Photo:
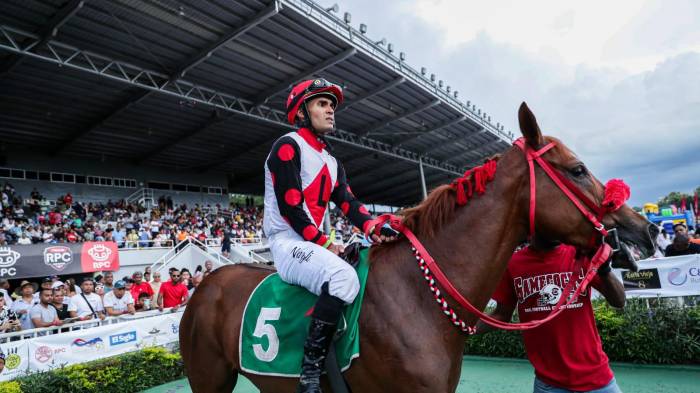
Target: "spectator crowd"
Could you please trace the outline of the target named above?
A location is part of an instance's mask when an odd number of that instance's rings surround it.
[[[78,243],[86,241],[115,241],[120,248],[170,247],[190,237],[203,242],[207,239],[215,239],[225,252],[234,238],[243,243],[252,242],[263,237],[262,226],[262,207],[253,206],[252,200],[244,206],[233,204],[224,208],[220,204],[203,206],[198,205],[174,204],[170,197],[161,196],[154,207],[148,210],[139,204],[128,203],[124,200],[101,202],[76,201],[69,192],[51,203],[35,188],[27,200],[17,195],[13,186],[6,182],[0,190],[2,205],[0,212],[0,246],[11,245],[25,245],[43,243]],[[341,238],[346,240],[359,229],[353,227],[345,217],[331,213],[331,224]]]
[[[215,270],[212,261],[206,261],[203,268],[199,265],[193,274],[187,269],[170,268],[167,277],[163,280],[160,272],[151,273],[151,268],[135,272],[129,276],[115,280],[113,272],[84,277],[78,286],[73,278],[63,280],[58,276],[44,278],[40,284],[24,280],[12,292],[8,280],[0,280],[0,334],[56,326],[77,321],[102,320],[108,317],[118,317],[125,314],[133,315],[142,311],[170,309],[174,311],[185,305],[203,279]]]
[[[673,235],[669,235],[662,227],[656,241],[658,246],[660,256],[664,256],[668,257],[695,254],[700,254],[700,233],[694,233],[688,230],[688,227],[682,223],[677,223],[673,225]]]
[[[119,247],[135,248],[172,246],[185,239],[193,238],[203,242],[210,238],[236,238],[248,241],[262,237],[262,210],[256,207],[232,205],[225,208],[218,204],[202,206],[175,205],[170,197],[160,197],[156,206],[147,210],[141,205],[127,203],[123,200],[105,202],[78,202],[68,193],[58,198],[54,208],[35,188],[27,200],[16,194],[11,184],[5,183],[1,190],[2,206],[0,213],[0,246],[17,244],[24,245],[43,243],[77,243],[87,241],[115,241]]]

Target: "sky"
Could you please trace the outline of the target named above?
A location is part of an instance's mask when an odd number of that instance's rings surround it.
[[[675,0],[629,0],[579,2],[560,0],[516,1],[417,0],[352,0],[340,2],[340,13],[351,12],[353,25],[368,24],[367,35],[377,41],[385,38],[399,51],[406,52],[406,62],[416,69],[424,67],[458,92],[461,100],[469,100],[518,136],[517,107],[525,100],[535,114],[543,133],[561,138],[603,182],[611,178],[623,178],[632,188],[631,205],[640,206],[646,202],[653,202],[672,191],[690,192],[700,185],[700,22],[700,2]]]

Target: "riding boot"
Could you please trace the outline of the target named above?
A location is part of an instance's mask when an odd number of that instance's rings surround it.
[[[338,321],[344,305],[344,302],[338,298],[328,293],[328,283],[324,283],[321,294],[315,306],[310,323],[308,334],[304,346],[304,354],[302,362],[300,379],[297,391],[297,393],[322,393],[320,382],[320,378],[323,370],[330,345],[331,345]]]
[[[312,319],[310,325],[308,335],[304,345],[304,355],[302,363],[300,380],[297,393],[322,393],[320,385],[320,379],[325,363],[326,357],[336,329],[336,325],[316,319]]]

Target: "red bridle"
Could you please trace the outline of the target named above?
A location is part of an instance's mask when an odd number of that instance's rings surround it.
[[[377,236],[383,224],[388,222],[391,227],[400,232],[411,242],[415,256],[435,298],[448,318],[465,333],[473,334],[477,331],[474,326],[467,325],[448,304],[435,285],[435,280],[461,306],[489,325],[506,330],[530,330],[554,318],[578,297],[586,288],[597,272],[598,267],[611,257],[613,250],[604,240],[609,232],[601,222],[604,215],[618,209],[629,197],[629,188],[621,180],[615,179],[607,183],[604,201],[598,206],[572,182],[557,171],[553,169],[550,163],[541,157],[556,145],[552,142],[537,150],[532,149],[521,137],[513,143],[524,152],[528,163],[530,183],[529,221],[530,236],[534,235],[535,227],[536,192],[535,162],[537,163],[557,186],[574,204],[600,234],[601,238],[600,244],[591,260],[587,258],[577,260],[576,270],[588,264],[586,275],[572,296],[568,296],[577,280],[571,280],[564,289],[561,297],[548,316],[540,320],[521,323],[509,323],[498,320],[484,313],[475,307],[456,289],[412,231],[403,225],[400,218],[390,214],[378,216],[373,226]],[[472,196],[472,189],[467,174],[482,180],[474,185],[480,195],[486,190],[483,182],[493,179],[495,170],[495,162],[491,161],[481,167],[470,170],[452,185],[457,188],[458,204],[466,204],[466,196]],[[592,246],[597,242],[595,233],[591,240]],[[463,192],[465,182],[468,186],[468,193]]]

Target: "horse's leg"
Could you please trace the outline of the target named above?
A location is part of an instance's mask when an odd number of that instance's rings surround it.
[[[214,302],[197,302],[197,313],[192,312],[195,308],[190,305],[183,316],[180,327],[181,354],[184,362],[188,379],[193,393],[231,392],[236,384],[238,373],[234,370],[233,366],[223,353],[216,334],[213,330],[214,324],[210,322],[214,311]],[[199,299],[192,299],[195,301],[203,298],[200,295]],[[195,334],[188,334],[195,331]]]
[[[231,310],[232,306],[220,304],[224,300],[224,292],[219,285],[213,285],[210,279],[206,286],[202,285],[191,299],[180,324],[180,352],[185,365],[185,370],[193,393],[199,393],[232,392],[238,378],[237,365],[230,355],[237,352],[237,341],[231,338],[231,329],[232,321],[227,320],[220,326],[214,317],[227,309]]]

